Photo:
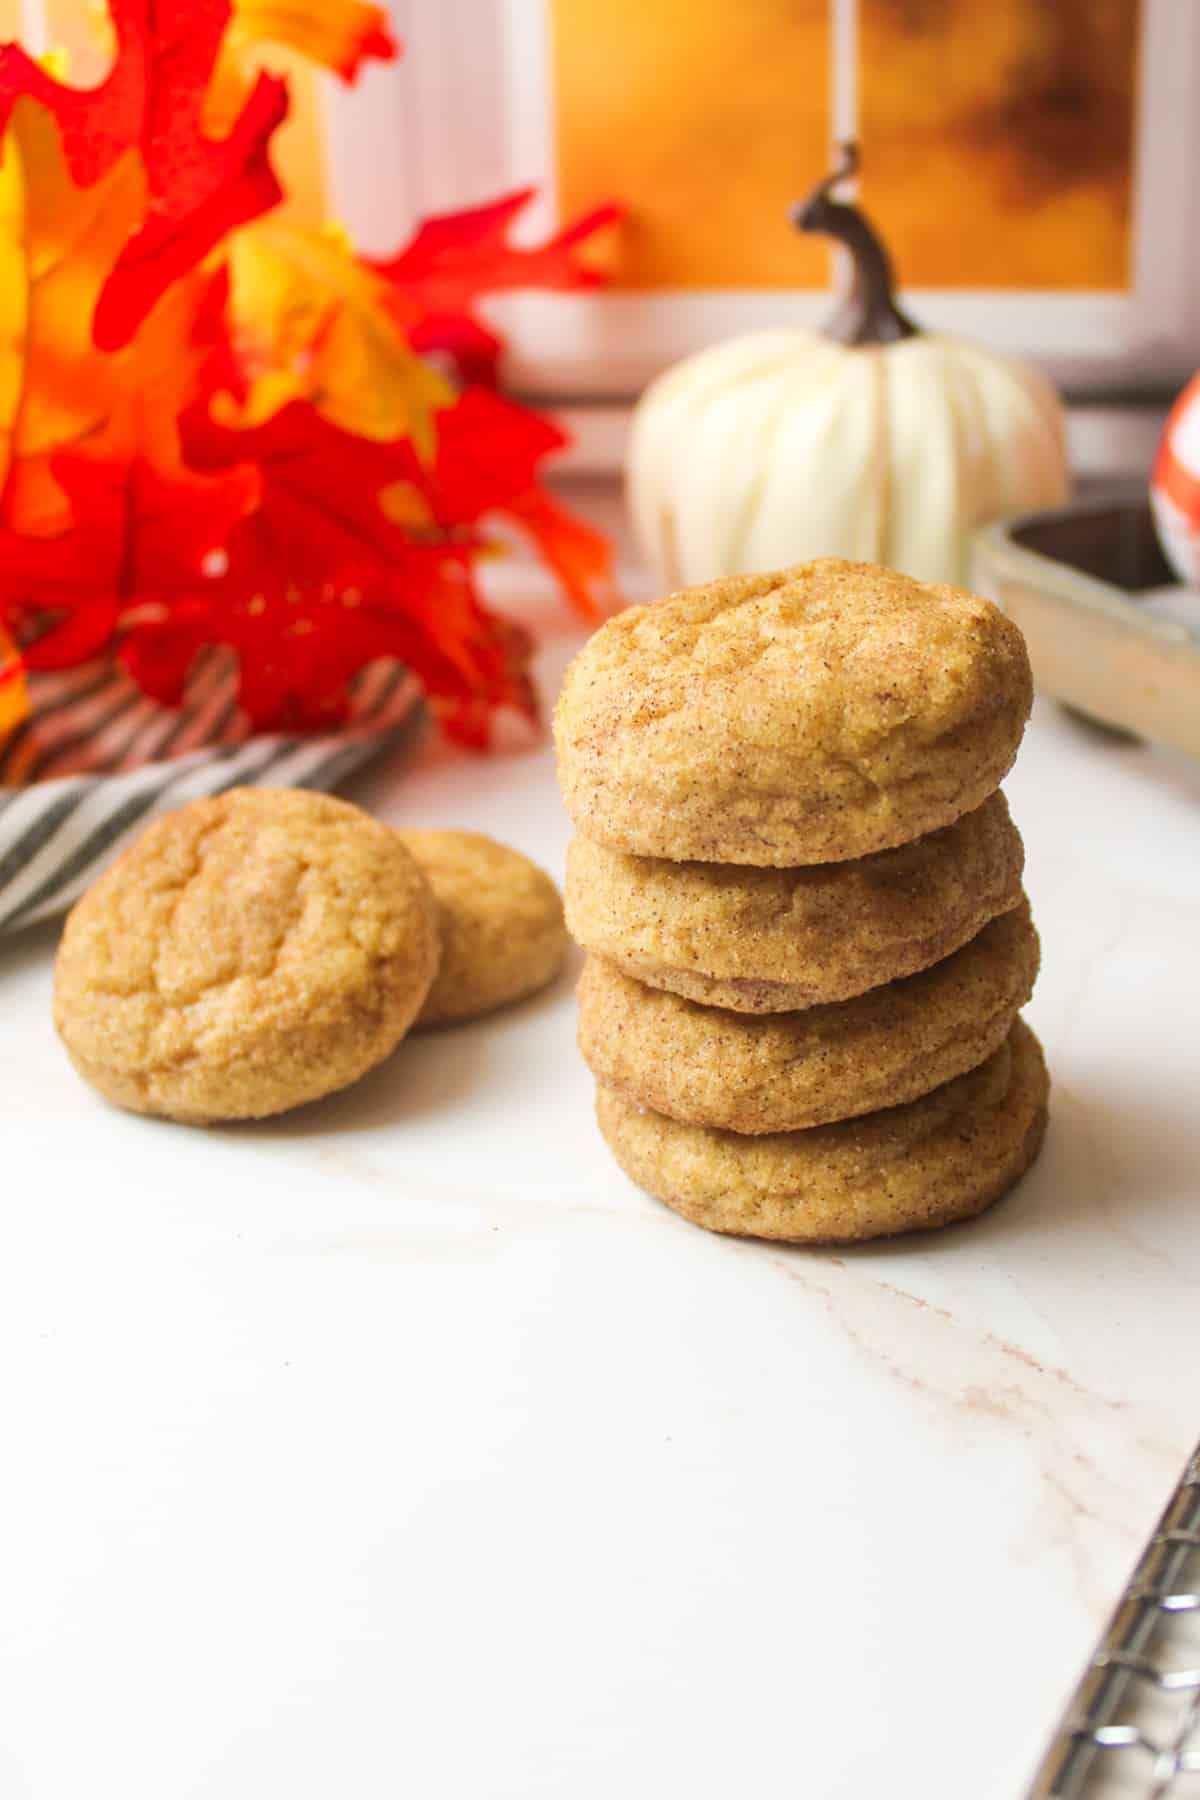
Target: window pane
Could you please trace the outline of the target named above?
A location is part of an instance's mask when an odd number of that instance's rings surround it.
[[[1131,212],[1139,0],[860,0],[859,108],[864,200],[885,231],[905,286],[1125,289],[1130,283]]]
[[[828,251],[792,231],[787,209],[827,165],[829,130],[830,27],[827,0],[548,0],[553,49],[553,98],[560,211],[566,217],[611,197],[626,201],[631,213],[614,252],[613,279],[617,287],[714,288],[822,287],[828,282]]]

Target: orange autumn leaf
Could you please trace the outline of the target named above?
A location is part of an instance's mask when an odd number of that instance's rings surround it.
[[[80,451],[118,463],[130,462],[144,447],[148,429],[160,463],[177,436],[173,421],[193,398],[201,367],[212,349],[198,325],[204,311],[223,300],[210,277],[194,272],[174,284],[156,305],[131,343],[115,353],[98,351],[91,340],[91,316],[105,281],[145,206],[146,184],[136,153],[128,153],[89,188],[73,183],[56,122],[42,106],[23,99],[14,107],[0,168],[0,521],[11,529],[34,536],[57,536],[72,522],[73,512],[54,471],[57,457]]]
[[[555,425],[470,380],[491,376],[499,341],[473,310],[479,297],[511,286],[582,287],[597,277],[575,259],[576,245],[611,214],[606,208],[531,249],[508,244],[508,227],[527,195],[428,222],[391,262],[372,268],[338,235],[247,223],[279,196],[267,149],[286,104],[284,83],[247,76],[257,42],[272,35],[350,75],[365,56],[392,52],[379,13],[351,0],[109,0],[117,48],[110,76],[89,93],[63,86],[17,50],[0,51],[0,125],[12,120],[0,190],[0,622],[15,630],[28,667],[64,667],[111,646],[148,693],[173,704],[198,650],[220,643],[239,656],[241,701],[256,725],[322,725],[340,716],[353,672],[381,655],[406,662],[453,733],[482,746],[497,709],[535,714],[527,638],[489,610],[473,579],[495,518],[522,528],[581,608],[595,605],[608,581],[607,547],[540,490],[541,463],[566,441]],[[227,136],[213,131],[210,114],[224,103]],[[220,270],[199,265],[215,249]]]
[[[178,459],[179,417],[193,403],[203,383],[212,384],[211,368],[215,360],[226,365],[229,351],[224,319],[228,282],[224,270],[212,274],[200,268],[174,283],[157,303],[128,346],[108,356],[116,377],[117,391],[105,426],[83,446],[89,453],[113,461],[126,461],[152,444],[171,446],[171,459]]]
[[[550,496],[543,488],[531,486],[507,504],[507,513],[532,541],[543,562],[557,578],[579,611],[587,617],[595,617],[614,605],[616,598],[613,549],[604,534]]]
[[[195,273],[164,296],[130,346],[109,359],[93,349],[89,355],[112,363],[115,391],[108,416],[96,429],[16,466],[14,488],[22,504],[7,509],[7,528],[0,528],[0,617],[21,634],[30,668],[62,668],[102,651],[137,609],[202,586],[208,554],[222,549],[230,529],[259,497],[259,474],[246,464],[210,476],[190,469],[180,451],[180,414],[200,393],[208,366],[228,354],[222,326],[225,277]]]
[[[448,406],[455,396],[448,380],[413,350],[391,315],[389,285],[356,259],[344,234],[333,230],[316,231],[267,222],[247,227],[233,236],[230,249],[230,320],[235,346],[249,388],[238,422],[257,425],[294,399],[306,399],[340,429],[378,441],[410,436],[423,456],[432,453],[435,410]]]
[[[364,60],[392,60],[398,53],[398,45],[389,27],[385,10],[358,0],[234,0],[232,24],[225,43],[231,47],[272,42],[292,48],[348,81],[354,81]]]
[[[0,740],[18,725],[28,712],[28,700],[22,662],[11,640],[0,629]]]
[[[54,452],[76,446],[108,424],[130,374],[122,360],[96,353],[91,338],[92,315],[101,289],[143,211],[146,184],[136,156],[126,155],[90,187],[72,181],[56,122],[42,106],[23,99],[13,109],[0,170],[0,511],[6,523],[22,529],[53,529],[64,521],[64,501],[48,467]]]
[[[136,152],[129,152],[90,187],[72,181],[58,125],[43,106],[22,98],[13,110],[0,169],[0,617],[37,639],[26,651],[31,666],[66,666],[103,648],[114,635],[122,609],[149,592],[197,580],[204,551],[217,546],[258,491],[253,471],[230,471],[216,480],[192,473],[180,456],[178,417],[197,395],[202,371],[223,340],[224,279],[193,271],[168,289],[128,345],[110,354],[95,348],[89,327],[99,293],[145,208],[146,184]]]
[[[219,137],[230,128],[246,98],[260,53],[272,45],[290,49],[352,84],[366,61],[392,61],[400,51],[382,8],[356,0],[233,0],[231,17],[204,103],[204,128],[212,136]]]

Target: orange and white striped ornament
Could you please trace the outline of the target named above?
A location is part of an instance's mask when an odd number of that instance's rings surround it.
[[[1200,374],[1193,377],[1174,403],[1159,444],[1150,485],[1150,497],[1157,533],[1166,558],[1184,583],[1200,588]]]

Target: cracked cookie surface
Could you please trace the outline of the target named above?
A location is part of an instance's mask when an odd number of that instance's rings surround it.
[[[919,974],[876,988],[849,1001],[759,1017],[704,1006],[637,982],[600,958],[589,958],[579,985],[579,1046],[600,1082],[673,1119],[750,1135],[798,1130],[906,1103],[979,1065],[998,1049],[1033,990],[1040,950],[1027,903],[993,921],[955,954]]]
[[[562,796],[580,832],[613,848],[645,856],[781,867],[859,858],[941,828],[980,804],[1000,783],[1016,753],[1033,698],[1029,661],[1020,631],[990,602],[944,585],[925,584],[874,565],[827,558],[770,575],[725,578],[619,614],[599,629],[568,669],[554,718]]]
[[[597,1122],[617,1161],[634,1182],[694,1223],[718,1232],[792,1242],[845,1242],[936,1226],[977,1215],[1014,1185],[1036,1157],[1045,1131],[1049,1082],[1039,1043],[1030,1029],[1019,1019],[1003,1045],[984,1064],[909,1104],[804,1131],[750,1137],[670,1120],[601,1085],[597,1090]]]
[[[426,877],[437,905],[442,951],[438,972],[416,1022],[418,1026],[437,1026],[476,1017],[531,994],[548,984],[563,966],[568,942],[559,891],[549,876],[519,852],[484,835],[465,831],[404,829],[397,833]]]
[[[576,837],[568,852],[566,898],[568,928],[580,944],[642,981],[706,1004],[748,1013],[782,1012],[844,999],[917,972],[951,954],[1020,899],[1024,847],[999,792],[949,827],[895,849],[850,862],[781,870],[637,857]]]
[[[413,1021],[434,978],[439,952],[434,901],[423,876],[395,833],[346,802],[302,790],[245,788],[193,803],[153,824],[86,893],[68,917],[56,963],[54,1014],[57,1028],[78,1071],[112,1102],[132,1110],[197,1123],[266,1116],[306,1103],[351,1083],[390,1053]]]

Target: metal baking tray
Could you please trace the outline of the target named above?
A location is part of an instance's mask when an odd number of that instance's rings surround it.
[[[1180,586],[1160,550],[1144,491],[1086,500],[1055,511],[1020,516],[988,526],[975,534],[972,546],[972,578],[977,590],[996,600],[1021,628],[1028,644],[1035,680],[1042,690],[1098,722],[1200,755],[1200,593]]]

